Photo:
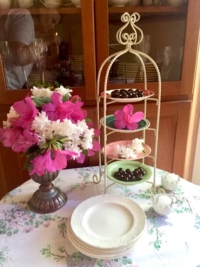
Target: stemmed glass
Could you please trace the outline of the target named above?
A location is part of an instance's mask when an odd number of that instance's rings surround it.
[[[44,74],[46,62],[45,57],[46,59],[47,50],[47,46],[43,39],[42,39],[39,38],[34,40],[30,47],[30,50],[33,56],[35,65],[40,74],[41,83],[44,83]]]
[[[0,44],[0,51],[2,58],[3,65],[5,73],[7,85],[8,88],[10,88],[10,81],[9,74],[11,70],[11,66],[12,62],[13,59],[11,50],[9,46],[9,43],[6,41],[1,41]]]
[[[165,80],[165,81],[169,79],[169,75],[174,63],[174,50],[172,46],[165,46],[161,48],[160,48],[157,53],[157,61],[162,63],[161,74],[162,79]]]
[[[151,40],[151,36],[149,35],[144,35],[142,40],[139,44],[135,46],[135,49],[148,55],[150,50]],[[140,80],[143,81],[144,71],[141,65],[141,63],[138,57],[136,55],[136,60],[139,64],[140,68]],[[147,60],[147,58],[142,56],[142,59],[145,64]]]

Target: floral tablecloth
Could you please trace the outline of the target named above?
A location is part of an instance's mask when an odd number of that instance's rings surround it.
[[[45,215],[37,214],[30,212],[27,206],[27,202],[31,196],[38,188],[38,184],[30,180],[20,186],[5,196],[0,202],[0,267],[32,267],[86,266],[107,267],[111,266],[140,267],[200,267],[200,187],[181,179],[179,186],[176,191],[169,193],[177,199],[172,212],[167,216],[161,216],[153,211],[151,197],[152,197],[151,184],[147,182],[133,186],[127,187],[122,185],[116,184],[108,188],[108,193],[123,195],[138,203],[144,209],[147,219],[147,233],[143,241],[135,247],[131,253],[123,257],[111,260],[102,260],[89,258],[76,250],[69,241],[67,237],[67,221],[76,207],[84,200],[98,194],[102,194],[103,184],[96,185],[92,182],[93,175],[99,173],[99,167],[90,167],[88,168],[80,168],[61,171],[54,184],[65,192],[68,197],[67,203],[57,212]],[[156,179],[156,184],[159,188],[163,170],[157,170]]]

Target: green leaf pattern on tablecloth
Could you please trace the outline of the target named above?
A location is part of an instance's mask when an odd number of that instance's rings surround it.
[[[53,252],[52,246],[48,244],[47,246],[40,251],[46,258],[50,258],[52,257],[55,261],[59,262],[57,261],[65,260],[67,264],[76,264],[76,266],[80,266],[85,264],[86,262],[88,267],[90,264],[95,264],[100,267],[112,266],[119,267],[123,266],[132,267],[138,267],[134,265],[132,265],[132,260],[129,258],[124,256],[124,257],[114,259],[110,260],[105,260],[95,259],[87,256],[78,251],[73,253],[70,255],[65,248],[65,247],[62,246],[58,248],[58,252]]]
[[[8,248],[6,247],[2,247],[4,248],[0,248],[0,267],[3,267],[3,264],[7,262],[8,260]]]

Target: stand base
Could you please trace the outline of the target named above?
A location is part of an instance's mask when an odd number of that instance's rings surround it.
[[[50,190],[48,191],[42,191],[40,187],[33,195],[27,203],[30,210],[36,213],[43,214],[51,213],[56,211],[62,207],[67,201],[67,197],[65,193],[60,190],[59,188],[52,186]]]

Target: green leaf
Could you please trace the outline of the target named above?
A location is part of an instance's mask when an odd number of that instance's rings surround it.
[[[63,102],[65,102],[69,100],[69,98],[70,98],[68,93],[67,93],[63,96],[63,100],[62,98]]]
[[[45,104],[51,102],[51,99],[48,97],[37,97],[39,98],[35,97],[37,98],[32,98],[32,99],[35,103],[37,107],[41,107]]]

